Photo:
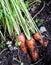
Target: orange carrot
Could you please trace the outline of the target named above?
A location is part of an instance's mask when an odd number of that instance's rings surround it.
[[[17,38],[18,42],[22,43],[21,44],[19,47],[21,51],[22,50],[24,53],[28,53],[27,52],[25,44],[25,35],[22,33],[21,33],[18,38],[18,40]]]
[[[33,38],[41,44],[43,44],[43,40],[42,35],[38,32],[36,33],[35,33],[33,37],[35,37]]]
[[[29,40],[26,40],[26,44],[30,52],[31,57],[33,61],[36,61],[38,58],[38,52],[37,54],[34,50],[35,46],[35,40],[33,38]]]
[[[27,51],[27,49],[25,43],[25,35],[22,33],[21,33],[17,40],[17,41],[22,43],[21,44],[19,47],[21,51],[23,51],[26,55],[27,53],[27,56],[30,60],[30,57]]]
[[[36,51],[30,53],[33,60],[33,61],[37,61],[39,56],[38,52]]]

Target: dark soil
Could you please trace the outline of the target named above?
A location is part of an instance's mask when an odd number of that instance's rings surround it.
[[[8,50],[6,51],[4,51],[0,56],[0,65],[21,65],[21,62],[24,62],[24,65],[30,65],[30,61],[24,53],[19,50],[10,51]],[[20,57],[21,61],[20,63],[20,61],[18,57]],[[16,58],[16,60],[13,59]]]

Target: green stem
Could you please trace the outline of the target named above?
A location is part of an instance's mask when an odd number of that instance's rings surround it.
[[[5,1],[7,8],[6,10],[7,12],[10,16],[12,20],[12,22],[14,26],[14,28],[18,35],[20,34],[18,26],[16,23],[16,22],[13,17],[11,13],[11,12],[8,1],[9,0],[5,0]]]
[[[16,16],[20,17],[21,22],[20,20],[19,22],[20,24],[27,38],[27,39],[31,39],[31,37],[27,26],[25,22],[25,20],[22,15],[19,7],[14,0],[12,0],[12,4],[16,7],[14,7],[17,12],[16,15],[18,12],[18,15]]]
[[[6,23],[10,36],[12,35],[13,29],[11,29],[11,27],[9,23],[10,23],[7,19]],[[3,0],[2,0],[1,5],[2,3],[3,11],[4,9],[5,18],[7,18],[6,14],[6,10],[5,9]]]
[[[31,27],[31,31],[33,28],[35,33],[35,31],[38,32],[39,32],[39,30],[36,24],[32,19],[32,18],[25,5],[23,1],[24,0],[19,0],[23,8],[22,10],[24,10],[24,12],[29,21],[28,21],[30,24],[32,28]],[[34,22],[34,23],[33,24],[33,22]]]

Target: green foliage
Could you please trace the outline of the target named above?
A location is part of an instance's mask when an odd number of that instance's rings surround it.
[[[43,20],[37,19],[35,21],[37,24],[39,28],[43,23]]]
[[[21,44],[21,42],[16,41],[15,46],[20,46]]]
[[[29,0],[25,1],[25,4],[28,9],[29,7],[29,1],[27,1]]]
[[[5,42],[1,42],[0,44],[0,48],[4,48],[6,46]]]
[[[3,15],[3,10],[0,10],[0,21],[2,19]]]
[[[0,44],[0,48],[4,48],[6,44],[5,43],[5,38],[0,30],[0,42],[1,40]]]

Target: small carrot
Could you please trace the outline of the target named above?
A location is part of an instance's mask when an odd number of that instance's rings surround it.
[[[38,52],[37,54],[34,50],[35,46],[35,40],[33,38],[29,40],[26,40],[26,44],[30,52],[31,57],[33,61],[37,61],[35,60],[38,59]]]
[[[21,33],[17,40],[17,41],[22,43],[21,44],[19,47],[21,51],[23,51],[26,55],[27,53],[27,56],[30,60],[30,57],[27,51],[27,49],[25,43],[25,35],[22,33]]]
[[[36,33],[35,33],[33,37],[35,37],[33,38],[41,44],[43,44],[43,40],[42,35],[38,32]]]

